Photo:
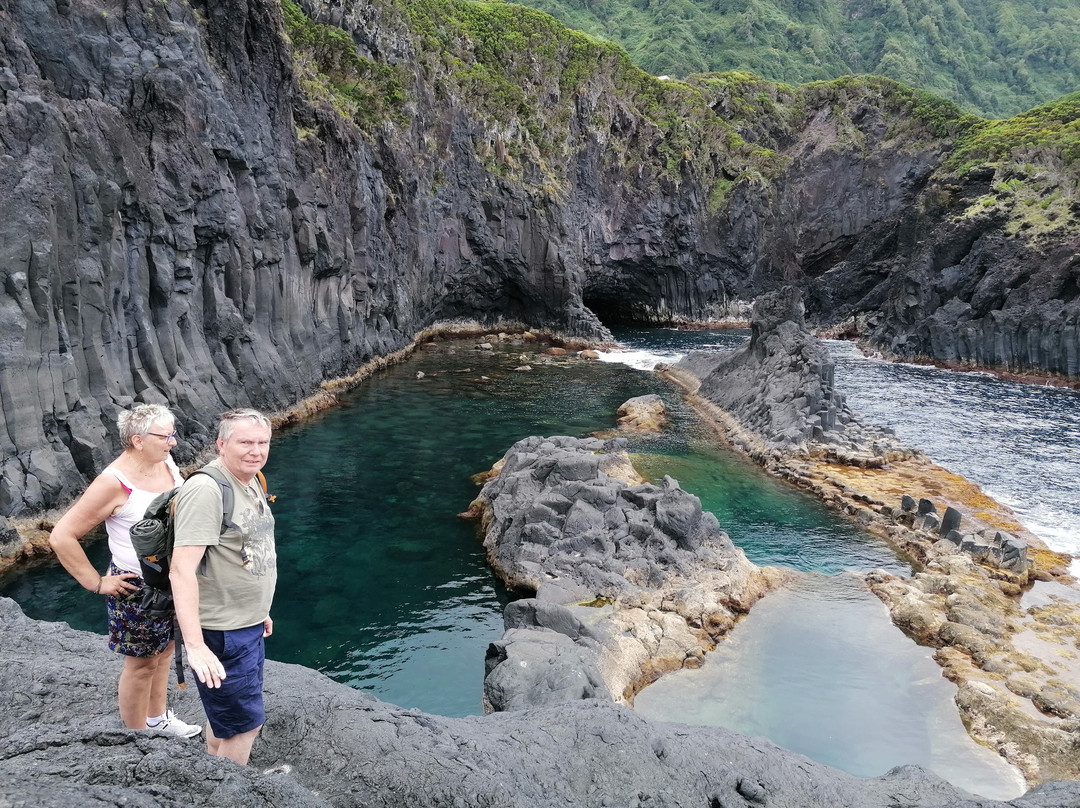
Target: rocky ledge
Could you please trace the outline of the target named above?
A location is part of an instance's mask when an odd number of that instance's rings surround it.
[[[529,596],[510,605],[505,612],[506,634],[489,649],[484,693],[490,709],[503,710],[585,698],[605,698],[624,703],[663,672],[700,664],[701,658],[752,604],[783,578],[778,570],[757,568],[730,540],[713,515],[702,510],[701,501],[668,476],[657,486],[638,478],[625,451],[625,439],[530,437],[513,444],[470,508],[469,515],[480,519],[489,562],[508,585]]]
[[[880,467],[890,460],[914,455],[913,451],[899,443],[890,430],[861,423],[834,385],[834,365],[826,347],[805,327],[805,310],[799,290],[789,286],[759,297],[754,303],[750,323],[751,339],[731,352],[693,352],[674,366],[660,365],[657,369],[709,405],[713,420],[723,421],[727,436],[738,448],[764,464],[791,454],[820,454],[850,465]]]
[[[954,808],[1057,808],[1078,803],[1080,785],[1059,783],[1045,785],[1008,804],[973,798],[918,767],[900,767],[878,778],[860,779],[769,744],[720,729],[649,723],[624,707],[596,700],[462,719],[438,717],[386,704],[300,666],[268,662],[266,676],[268,719],[247,768],[205,754],[201,741],[169,739],[123,729],[115,715],[115,680],[119,664],[100,636],[28,619],[13,601],[0,598],[0,805],[64,808],[73,805],[147,808],[240,805],[256,808],[287,805],[291,808],[428,808],[545,808],[549,806],[729,806],[904,808],[943,806]],[[172,699],[179,713],[191,719],[201,710],[192,689]]]
[[[753,312],[751,341],[730,354],[692,357],[661,372],[687,389],[692,404],[737,448],[747,453],[772,473],[814,493],[882,539],[913,564],[914,576],[904,579],[878,571],[867,576],[868,585],[889,607],[894,623],[920,643],[932,647],[945,675],[958,684],[957,705],[971,734],[1020,768],[1030,782],[1080,778],[1080,669],[1080,591],[1067,571],[1069,557],[1053,552],[1020,524],[1012,511],[984,494],[977,486],[898,443],[889,433],[859,423],[834,385],[827,350],[806,328],[797,292],[787,289],[760,299]]]

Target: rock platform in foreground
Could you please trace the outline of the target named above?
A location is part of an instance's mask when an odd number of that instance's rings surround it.
[[[300,666],[268,662],[266,678],[268,720],[247,768],[204,754],[202,741],[161,738],[122,729],[115,711],[115,679],[120,665],[101,636],[27,618],[13,601],[0,598],[0,804],[53,808],[122,806],[140,808],[223,806],[311,808],[540,808],[596,806],[718,808],[887,808],[1056,808],[1080,804],[1080,783],[1047,784],[1010,803],[975,799],[918,767],[900,767],[879,778],[861,779],[827,767],[759,739],[751,739],[720,729],[650,723],[623,707],[597,700],[462,719],[439,717],[386,704]],[[200,712],[191,688],[172,700],[179,714],[191,720]]]

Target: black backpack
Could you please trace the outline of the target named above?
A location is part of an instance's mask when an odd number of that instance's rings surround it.
[[[169,578],[170,562],[174,544],[174,522],[175,498],[181,487],[177,487],[159,494],[149,505],[142,519],[130,528],[131,541],[139,559],[142,577],[146,584],[141,607],[152,618],[163,618],[172,616],[174,612]],[[192,474],[204,474],[214,479],[221,488],[223,505],[222,509],[221,534],[229,529],[241,530],[233,521],[234,493],[229,477],[221,470],[211,466],[200,469]],[[266,494],[266,480],[261,471],[256,476]]]
[[[169,575],[175,535],[174,528],[175,497],[180,490],[178,486],[155,497],[145,511],[143,519],[133,525],[130,530],[131,541],[140,562],[141,576],[145,583],[139,608],[148,616],[155,619],[176,618]],[[232,485],[225,473],[216,467],[210,466],[198,470],[193,474],[204,474],[214,479],[222,489],[222,511],[221,534],[230,529],[241,530],[232,520],[235,499]],[[181,634],[174,624],[174,637],[176,641],[177,671],[178,686],[184,687],[184,679],[181,658]],[[265,495],[267,488],[265,477],[261,471],[256,474]]]

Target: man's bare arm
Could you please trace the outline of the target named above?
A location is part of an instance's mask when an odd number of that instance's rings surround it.
[[[204,545],[174,546],[170,567],[170,579],[177,621],[187,648],[188,662],[201,682],[212,688],[219,687],[225,673],[222,664],[204,642],[199,614],[199,590],[196,571],[207,549]]]

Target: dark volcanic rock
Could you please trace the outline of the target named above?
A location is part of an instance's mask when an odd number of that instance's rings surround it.
[[[817,322],[833,322],[850,316],[854,332],[893,355],[1018,372],[1047,372],[1075,379],[1080,375],[1080,232],[1075,214],[1042,216],[1058,174],[1057,170],[1027,169],[1007,163],[955,177],[940,177],[922,192],[920,204],[905,209],[877,231],[866,230],[845,260],[808,284],[808,306]],[[1017,195],[1002,189],[1012,182],[1029,190]]]
[[[431,163],[407,137],[372,141],[352,125],[312,103],[297,84],[278,3],[256,1],[231,5],[142,0],[106,9],[94,3],[18,0],[0,8],[0,282],[0,515],[38,510],[68,501],[117,453],[116,414],[137,400],[168,403],[179,411],[178,460],[187,461],[208,442],[218,412],[240,405],[282,410],[318,390],[319,382],[402,348],[435,319],[516,320],[576,335],[609,336],[581,302],[581,267],[569,263],[563,210],[535,203],[521,187],[497,181],[471,149],[454,150]],[[420,88],[424,109],[416,113],[417,143],[429,136],[470,143],[478,125],[451,107],[435,109]],[[406,31],[368,18],[357,40],[412,63]],[[319,136],[300,137],[305,126]]]
[[[21,539],[17,531],[10,524],[6,518],[0,515],[0,556],[14,551],[17,547],[21,545]]]
[[[503,319],[581,336],[610,337],[599,321],[661,323],[738,315],[755,295],[789,282],[807,288],[817,322],[857,318],[863,331],[893,351],[1076,373],[1076,227],[1044,244],[1011,232],[1008,215],[962,216],[993,183],[975,171],[959,190],[926,185],[949,145],[911,117],[903,92],[887,82],[843,82],[783,90],[764,81],[755,93],[777,104],[777,113],[728,122],[740,106],[725,83],[707,82],[694,89],[636,74],[619,56],[601,47],[568,72],[569,40],[534,60],[520,102],[496,108],[480,79],[478,97],[465,97],[451,58],[424,50],[431,37],[409,29],[410,13],[397,4],[302,2],[312,19],[343,27],[371,75],[393,73],[397,88],[371,87],[373,101],[401,104],[377,122],[339,116],[285,38],[280,4],[263,0],[234,4],[139,0],[107,8],[82,0],[13,0],[0,6],[0,437],[0,514],[8,516],[69,501],[116,451],[115,416],[134,401],[167,402],[179,411],[181,462],[209,443],[215,415],[231,406],[285,409],[317,390],[320,382],[403,347],[432,323],[464,318],[492,325]],[[692,103],[685,137],[666,114]],[[450,40],[471,61],[483,49]],[[501,76],[512,66],[492,63],[482,70]]]
[[[583,646],[570,637],[558,631],[531,627],[509,629],[500,640],[490,645],[485,660],[484,698],[486,707],[493,711],[519,710],[529,707],[593,699],[613,701],[599,668],[597,649]]]
[[[12,600],[0,599],[0,804],[44,806],[278,806],[355,808],[446,807],[545,808],[549,806],[768,806],[799,808],[949,806],[953,808],[990,808],[1007,804],[974,799],[919,767],[900,767],[879,778],[861,779],[810,761],[759,739],[751,739],[720,729],[651,724],[627,709],[598,700],[464,719],[443,718],[385,704],[303,667],[267,662],[267,721],[247,768],[203,754],[201,741],[166,739],[122,729],[115,713],[115,678],[119,663],[100,636],[27,619]],[[1080,800],[1080,784],[1055,783],[1035,789],[1012,804],[1018,808],[1060,808]],[[173,701],[184,716],[197,715],[197,698],[191,689]]]
[[[711,513],[704,512],[697,497],[682,490],[669,476],[659,485],[648,483],[632,486],[603,472],[607,457],[625,451],[625,440],[578,439],[560,436],[523,438],[507,451],[498,475],[486,484],[477,499],[485,506],[485,545],[491,563],[509,585],[538,592],[547,581],[567,579],[595,596],[613,600],[648,597],[668,577],[693,579],[699,565],[728,573],[733,589],[724,596],[731,604],[743,601],[743,589],[751,588],[757,570],[733,544]]]
[[[625,453],[625,439],[602,440],[561,437],[529,437],[515,443],[500,462],[498,474],[484,486],[470,511],[480,512],[489,562],[508,585],[535,593],[536,598],[510,603],[503,618],[508,632],[487,653],[485,696],[489,708],[499,710],[587,698],[609,698],[628,704],[637,690],[664,670],[679,669],[689,658],[695,661],[780,577],[751,564],[695,496],[682,490],[674,479],[636,485],[611,475],[632,471]]]
[[[806,449],[809,444],[826,444],[846,454],[844,459],[856,460],[858,452],[879,458],[902,449],[888,430],[861,425],[834,384],[834,365],[825,345],[806,328],[802,300],[798,290],[790,286],[759,297],[753,306],[750,341],[728,353],[694,352],[672,368],[676,374],[684,372],[699,380],[695,391],[731,415],[741,429],[750,432],[767,446],[783,450]]]

